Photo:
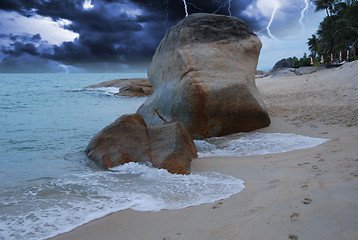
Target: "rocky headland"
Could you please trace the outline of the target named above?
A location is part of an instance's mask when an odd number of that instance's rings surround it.
[[[124,96],[135,97],[139,97],[151,95],[153,91],[150,83],[148,79],[146,78],[133,78],[131,79],[117,79],[109,81],[106,81],[101,83],[88,86],[85,87],[85,89],[101,88],[114,87],[118,88],[120,90],[114,95]]]

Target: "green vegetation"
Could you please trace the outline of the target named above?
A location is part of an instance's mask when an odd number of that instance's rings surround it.
[[[309,38],[307,43],[312,56],[315,62],[319,62],[321,60],[320,56],[324,57],[325,61],[333,62],[338,59],[344,60],[353,58],[357,58],[358,40],[358,4],[357,0],[347,0],[343,1],[335,0],[312,0],[316,6],[316,11],[325,10],[327,15],[322,22],[321,22],[316,34]]]
[[[285,60],[288,60],[290,63],[292,68],[297,68],[307,66],[311,66],[311,59],[306,56],[306,53],[302,58],[298,59],[297,57],[290,57]]]

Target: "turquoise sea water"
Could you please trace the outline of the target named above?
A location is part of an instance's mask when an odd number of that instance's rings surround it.
[[[242,180],[214,173],[196,173],[186,176],[170,174],[163,170],[158,170],[145,165],[129,164],[115,168],[112,172],[99,170],[86,159],[84,150],[90,140],[96,133],[122,115],[135,112],[145,99],[114,96],[104,89],[84,90],[84,86],[118,78],[146,77],[143,72],[133,74],[0,74],[0,235],[0,239],[44,239],[70,230],[89,221],[119,210],[130,208],[141,211],[158,211],[162,209],[176,209],[208,202],[213,202],[239,192],[244,188]]]
[[[0,124],[1,128],[0,145],[1,158],[0,165],[0,182],[6,185],[21,181],[26,181],[35,177],[59,176],[73,168],[84,167],[81,163],[72,159],[70,155],[80,152],[86,145],[91,137],[102,128],[113,121],[122,114],[134,112],[144,99],[119,99],[102,91],[84,91],[79,89],[90,84],[122,77],[144,77],[144,74],[15,74],[0,74]]]

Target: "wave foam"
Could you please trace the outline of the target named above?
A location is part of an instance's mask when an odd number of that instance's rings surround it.
[[[75,92],[89,91],[90,92],[102,92],[107,95],[113,95],[119,92],[120,88],[116,87],[100,87],[96,88],[83,88],[72,90]]]
[[[214,173],[193,173],[189,175],[181,175],[171,174],[165,170],[159,169],[136,163],[129,163],[122,166],[116,167],[108,171],[92,171],[65,177],[58,179],[48,178],[40,179],[21,189],[14,189],[1,193],[3,200],[0,205],[2,214],[0,218],[0,239],[44,239],[73,229],[90,221],[124,209],[133,209],[139,211],[159,211],[163,209],[178,209],[208,203],[227,198],[234,194],[238,193],[244,189],[244,182],[233,177]],[[20,196],[14,193],[23,192]]]
[[[195,143],[197,147],[199,157],[234,156],[240,156],[261,155],[278,153],[314,147],[319,145],[327,141],[327,139],[317,138],[313,138],[294,134],[272,133],[240,133],[224,137],[219,137],[202,140],[196,140]]]

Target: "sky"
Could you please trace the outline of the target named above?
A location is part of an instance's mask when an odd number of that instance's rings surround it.
[[[263,44],[259,60],[258,70],[270,70],[279,59],[296,56],[301,58],[304,53],[308,53],[307,38],[314,34],[325,15],[325,11],[315,12],[315,6],[308,0],[151,0],[0,0],[0,72],[131,72],[145,72],[160,41],[165,35],[169,28],[190,14],[198,12],[204,12],[235,16],[242,19],[259,37]]]

